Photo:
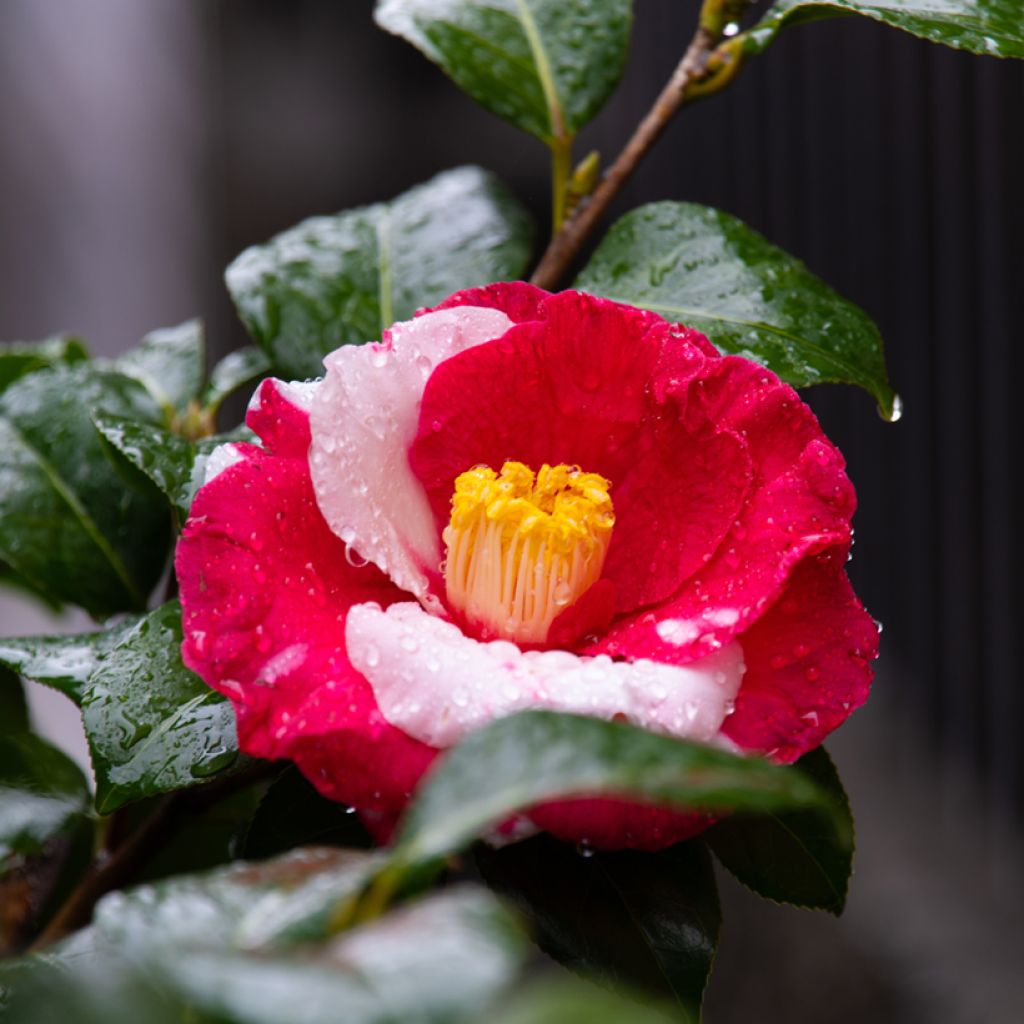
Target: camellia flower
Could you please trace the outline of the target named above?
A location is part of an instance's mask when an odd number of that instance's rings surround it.
[[[306,383],[262,382],[246,419],[263,445],[228,444],[214,454],[177,551],[187,665],[235,703],[241,750],[260,757],[292,759],[325,796],[353,805],[385,835],[435,756],[483,723],[525,708],[544,708],[627,721],[653,731],[790,762],[816,746],[866,698],[879,637],[845,575],[855,498],[840,455],[792,389],[752,360],[719,354],[701,334],[641,310],[573,291],[552,295],[521,283],[464,291],[386,332],[381,343],[339,348],[325,359],[326,377]],[[579,798],[531,809],[528,819],[559,837],[606,847],[659,848],[700,830],[707,819],[617,799]]]

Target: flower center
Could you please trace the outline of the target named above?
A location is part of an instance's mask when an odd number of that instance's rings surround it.
[[[578,467],[544,464],[536,474],[524,463],[505,462],[499,474],[485,465],[466,471],[456,479],[450,524],[442,534],[448,551],[444,568],[449,605],[466,619],[468,624],[488,638],[499,637],[521,643],[544,643],[553,620],[600,578],[615,521],[608,480],[598,474],[582,472]]]

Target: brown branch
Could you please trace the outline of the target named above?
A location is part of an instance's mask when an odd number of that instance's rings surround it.
[[[191,790],[175,792],[164,798],[151,815],[132,832],[119,840],[106,859],[95,861],[61,907],[29,948],[29,952],[36,952],[89,923],[96,903],[102,896],[129,883],[162,847],[184,813],[200,813],[239,789],[273,777],[281,770],[275,762],[256,761],[244,769]]]
[[[554,236],[531,278],[531,284],[548,289],[555,288],[599,220],[681,107],[691,100],[717,90],[734,76],[742,58],[742,45],[738,36],[719,47],[725,25],[736,19],[751,0],[707,0],[698,28],[682,59],[655,102],[587,201],[582,203]]]
[[[89,922],[96,902],[105,894],[121,886],[155,853],[169,829],[178,809],[178,794],[173,794],[165,799],[148,819],[121,843],[107,860],[95,862],[61,907],[29,948],[29,952],[35,952],[62,938]]]

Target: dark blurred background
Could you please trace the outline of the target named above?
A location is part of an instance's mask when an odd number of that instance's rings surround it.
[[[1014,428],[1024,315],[1024,65],[952,52],[864,20],[851,18],[791,29],[725,93],[685,110],[618,202],[619,211],[652,199],[694,199],[737,214],[868,311],[880,326],[906,414],[895,426],[881,422],[866,394],[829,385],[808,393],[827,430],[847,454],[860,499],[852,577],[885,631],[874,698],[830,744],[848,782],[858,823],[860,852],[848,910],[841,920],[761,903],[723,880],[727,927],[708,1002],[708,1024],[744,1021],[1017,1024],[1024,1020],[1023,754],[1016,740],[1024,713],[1014,637],[1024,604],[1017,576],[1022,469]],[[475,161],[496,170],[543,223],[548,205],[547,160],[542,146],[481,110],[413,49],[373,27],[370,0],[4,0],[0,7],[0,339],[34,339],[63,328],[80,333],[101,353],[116,354],[154,327],[204,315],[215,354],[245,342],[221,283],[222,268],[239,250],[305,218],[389,197],[451,165]],[[632,60],[622,89],[578,145],[613,155],[676,64],[697,16],[695,0],[638,0]],[[41,613],[0,596],[0,634],[45,628]],[[51,719],[64,709],[36,704]]]

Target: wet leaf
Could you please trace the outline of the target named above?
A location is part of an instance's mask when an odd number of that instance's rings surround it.
[[[339,345],[376,340],[393,321],[409,319],[418,308],[436,303],[458,289],[519,276],[530,256],[532,232],[529,216],[494,177],[478,168],[464,167],[443,173],[391,201],[306,221],[265,243],[246,250],[226,269],[226,283],[243,322],[281,375],[295,379],[321,375],[321,358]]]
[[[748,53],[762,53],[787,25],[855,13],[867,17],[936,43],[982,55],[1024,58],[1024,8],[1019,0],[778,0],[746,36],[745,49]]]
[[[24,342],[0,343],[0,393],[15,380],[24,375],[57,363],[73,363],[88,359],[88,351],[79,339],[66,335],[60,335],[38,342]]]
[[[137,622],[102,659],[81,693],[82,718],[90,747],[97,785],[96,808],[106,814],[131,801],[200,783],[235,764],[238,754],[232,705],[212,690],[182,664],[180,650],[182,639],[180,604],[172,600]]]
[[[333,907],[361,885],[380,857],[360,852],[313,848],[291,852],[275,860],[254,864],[239,862],[196,875],[174,877],[105,898],[96,909],[95,924],[99,941],[110,947],[158,953],[172,949],[240,950],[284,947],[293,942],[323,940],[329,936]]]
[[[142,472],[156,485],[169,501],[179,526],[184,523],[195,495],[204,482],[207,460],[214,450],[223,444],[236,441],[252,441],[256,437],[245,427],[231,433],[204,438],[196,442],[189,441],[160,426],[124,417],[99,414],[94,417],[95,426],[105,440],[134,467]]]
[[[0,395],[0,558],[36,590],[54,599],[79,605],[98,618],[123,610],[140,610],[164,568],[170,533],[168,518],[159,493],[139,474],[126,475],[108,460],[90,417],[94,409],[143,421],[156,421],[160,415],[141,385],[124,375],[81,362],[70,365],[59,364],[19,378]]]
[[[212,370],[209,381],[201,403],[215,413],[226,398],[240,388],[253,385],[257,380],[267,375],[271,369],[270,363],[265,353],[259,348],[249,346],[231,353],[222,359]]]
[[[857,384],[875,397],[884,416],[894,418],[895,396],[887,377],[881,338],[874,324],[861,310],[838,295],[797,261],[729,214],[695,204],[662,201],[636,209],[617,221],[575,283],[577,287],[594,294],[649,309],[668,319],[702,331],[719,349],[761,362],[796,388],[829,381]]]
[[[80,704],[88,680],[103,659],[134,627],[141,619],[133,618],[107,629],[91,633],[73,635],[0,638],[0,663],[28,679],[45,684],[63,692]]]
[[[147,335],[138,346],[118,359],[114,366],[123,373],[140,380],[161,408],[168,422],[176,413],[183,414],[191,401],[198,399],[205,375],[205,341],[203,323],[199,320],[191,320],[177,326],[156,330]]]
[[[660,999],[672,999],[689,1020],[699,1020],[701,1000],[715,954],[721,920],[714,874],[708,852],[699,842],[683,843],[658,853],[581,851],[545,835],[497,849],[481,845],[477,850],[477,861],[487,882],[525,914],[542,949],[558,961],[615,989],[630,988]]]
[[[802,772],[773,765],[757,757],[741,757],[710,747],[658,735],[632,725],[546,711],[526,711],[493,722],[471,734],[439,761],[420,789],[401,826],[395,855],[397,863],[413,867],[454,853],[494,825],[535,804],[560,798],[606,795],[629,797],[648,803],[702,811],[745,810],[755,812],[803,807],[820,811],[827,821],[823,827],[843,828],[845,822],[836,817],[829,797]]]
[[[33,856],[42,852],[46,843],[61,835],[67,835],[85,819],[90,797],[88,785],[82,772],[68,756],[33,733],[0,732],[0,875],[4,870],[6,860],[13,855]]]
[[[853,824],[848,801],[834,764],[823,747],[802,757],[796,766],[832,795],[849,822],[842,835],[833,830],[823,829],[819,817],[800,811],[767,814],[757,817],[735,816],[718,823],[703,836],[720,861],[738,880],[758,894],[775,901],[824,910],[837,914],[842,912],[852,871],[853,845]]]
[[[614,89],[624,69],[630,38],[633,5],[627,0],[378,0],[375,16],[380,26],[412,43],[484,107],[518,127],[546,141],[577,133],[601,108]]]

